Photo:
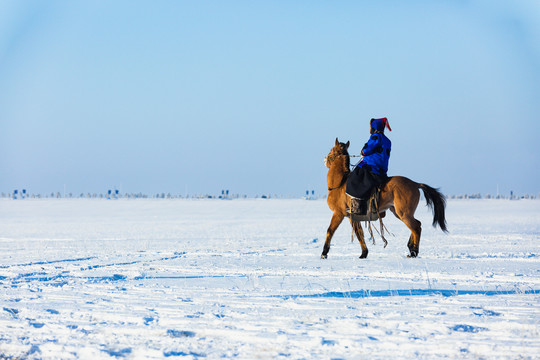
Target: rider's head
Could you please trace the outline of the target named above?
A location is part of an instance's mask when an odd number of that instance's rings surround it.
[[[373,117],[370,122],[370,133],[372,134],[377,131],[377,132],[384,133],[385,126],[386,127],[391,131],[392,131],[389,125],[388,121],[386,117],[382,118],[375,119]]]

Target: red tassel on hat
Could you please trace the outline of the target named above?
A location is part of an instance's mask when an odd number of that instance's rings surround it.
[[[388,129],[389,131],[393,131],[392,130],[390,126],[387,118],[385,117],[384,116],[383,121],[385,125]]]

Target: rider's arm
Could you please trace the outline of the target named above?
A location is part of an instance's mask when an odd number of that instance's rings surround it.
[[[380,144],[380,137],[376,134],[372,134],[369,140],[368,141],[364,146],[361,152],[362,156],[368,156],[376,152],[381,152],[382,148]]]

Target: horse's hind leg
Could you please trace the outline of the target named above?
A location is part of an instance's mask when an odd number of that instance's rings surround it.
[[[353,222],[351,219],[351,225],[354,232],[356,236],[360,243],[362,249],[362,253],[360,257],[361,259],[366,258],[367,258],[368,253],[368,249],[365,243],[364,235],[363,230],[361,226],[361,222]]]
[[[417,257],[419,251],[419,247],[421,232],[421,222],[417,220],[414,217],[410,216],[402,219],[402,220],[407,226],[411,231],[411,235],[409,239],[408,246],[410,253],[409,257]]]
[[[334,233],[337,229],[343,220],[345,216],[334,213],[332,217],[331,222],[327,230],[326,238],[322,253],[321,255],[321,259],[326,259],[328,253],[330,249],[330,244]]]
[[[394,215],[402,221],[410,229],[411,233],[408,244],[408,248],[410,253],[409,257],[417,257],[419,251],[419,247],[421,232],[421,222],[414,218],[414,213],[417,207],[419,201],[420,195],[417,185],[412,185],[405,192],[398,197],[394,197],[394,207],[389,208],[394,214]]]

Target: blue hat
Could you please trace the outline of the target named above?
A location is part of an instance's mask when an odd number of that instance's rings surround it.
[[[389,125],[388,120],[385,116],[384,118],[380,118],[376,119],[372,118],[370,124],[371,128],[372,128],[378,131],[384,131],[385,127],[386,127],[390,130],[388,131],[392,131],[392,130]]]

